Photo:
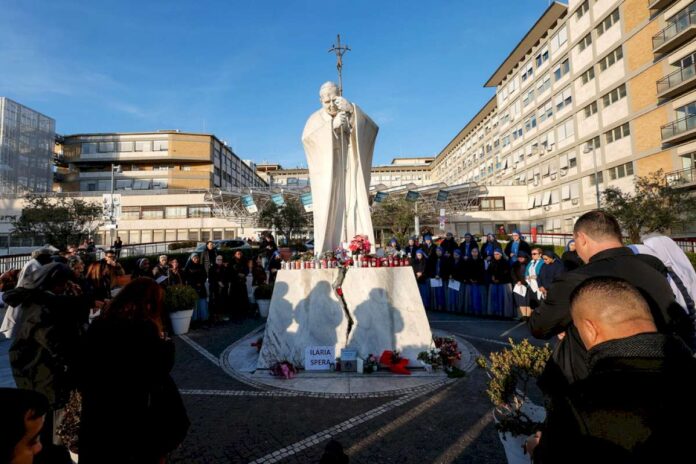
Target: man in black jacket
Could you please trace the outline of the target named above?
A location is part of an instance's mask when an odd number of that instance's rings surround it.
[[[530,330],[535,338],[548,339],[556,335],[562,338],[539,381],[539,385],[545,393],[552,396],[561,392],[569,384],[587,377],[587,352],[571,319],[570,308],[570,295],[584,281],[593,277],[615,277],[625,280],[638,289],[647,301],[658,331],[662,333],[673,333],[679,335],[694,351],[694,326],[692,318],[677,304],[667,280],[665,267],[657,258],[647,255],[634,255],[630,249],[623,246],[620,227],[614,217],[602,211],[590,211],[579,218],[574,227],[574,237],[579,257],[588,264],[571,272],[565,273],[556,279],[546,298],[533,313],[529,321]]]
[[[601,277],[586,280],[571,296],[572,320],[584,345],[588,350],[588,376],[570,386],[565,397],[557,398],[549,409],[543,430],[527,440],[527,450],[532,452],[535,463],[586,463],[592,461],[619,463],[692,462],[692,430],[678,419],[696,415],[696,403],[680,392],[693,391],[696,386],[696,360],[687,346],[676,337],[657,332],[648,304],[636,289],[623,280]]]

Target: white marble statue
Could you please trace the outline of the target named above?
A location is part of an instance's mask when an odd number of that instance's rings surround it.
[[[322,108],[311,115],[304,128],[302,139],[307,158],[312,192],[314,229],[314,250],[316,254],[330,251],[359,234],[367,235],[374,249],[374,235],[369,207],[368,194],[373,153],[378,127],[359,107],[340,96],[337,85],[332,82],[327,82],[320,87],[320,99]]]

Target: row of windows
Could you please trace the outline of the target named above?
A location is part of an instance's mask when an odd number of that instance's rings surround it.
[[[164,140],[157,140],[155,141],[136,141],[114,142],[87,142],[81,144],[81,150],[82,154],[110,153],[119,152],[140,152],[163,151],[168,151],[168,141]]]
[[[202,205],[197,205],[193,206],[141,206],[129,207],[125,206],[121,208],[121,219],[128,220],[151,219],[197,218],[206,217],[212,217],[212,212],[211,207]]]
[[[633,163],[629,162],[624,164],[611,168],[607,171],[609,174],[610,180],[614,180],[629,176],[634,174]],[[600,184],[604,183],[604,178],[603,171],[598,171],[596,177],[593,173],[587,177],[591,186],[596,185],[597,179]]]
[[[606,140],[607,144],[611,143],[627,136],[630,135],[630,131],[629,122],[617,127],[605,133]]]

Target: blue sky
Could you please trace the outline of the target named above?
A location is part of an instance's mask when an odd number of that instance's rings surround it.
[[[394,156],[427,156],[437,154],[492,95],[494,89],[483,89],[483,84],[548,6],[548,0],[454,1],[368,0],[320,1],[301,0],[213,1],[65,1],[1,0],[0,5],[0,93],[56,119],[59,134],[168,129],[210,132],[227,141],[241,158],[280,163],[289,168],[305,163],[300,137],[306,118],[319,107],[318,88],[325,80],[335,80],[335,57],[327,53],[338,32],[352,49],[344,58],[344,95],[359,104],[381,127],[375,150],[375,164],[387,164]]]

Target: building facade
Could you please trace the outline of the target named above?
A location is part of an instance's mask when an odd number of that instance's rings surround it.
[[[692,182],[696,147],[696,63],[696,2],[655,0],[570,0],[568,5],[553,2],[484,85],[495,88],[495,96],[445,148],[433,164],[433,180],[451,183],[470,180],[496,186],[525,185],[530,226],[546,232],[570,232],[576,217],[597,206],[598,193],[609,185],[631,191],[634,176],[648,174],[661,169]]]
[[[0,194],[22,194],[28,192],[46,192],[51,190],[53,176],[52,171],[55,134],[55,120],[5,97],[0,97]]]
[[[225,190],[244,187],[263,187],[267,185],[256,173],[254,168],[239,158],[232,149],[214,135],[173,131],[159,131],[155,132],[88,134],[69,135],[63,138],[61,164],[67,168],[60,182],[61,192],[111,191],[113,165],[114,169],[114,191],[163,190],[194,190],[219,188]]]

